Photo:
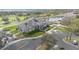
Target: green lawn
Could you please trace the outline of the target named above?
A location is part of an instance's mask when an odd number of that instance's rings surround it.
[[[58,27],[54,29],[57,30],[64,32],[68,32],[65,28],[61,27]]]
[[[4,25],[0,25],[0,28],[4,27]]]
[[[30,35],[35,36],[43,35],[45,33],[43,32],[38,32]]]
[[[0,15],[0,23],[2,21],[2,17]]]
[[[10,23],[11,21],[11,23],[17,19],[15,15],[9,15],[8,17]],[[25,16],[17,16],[20,21],[25,21],[23,20],[27,17]],[[0,15],[0,22],[2,22],[2,17]]]
[[[52,14],[48,17],[52,18],[53,17],[57,17],[53,14]]]
[[[14,30],[16,29],[16,25],[11,23],[16,20],[16,17],[14,15],[10,15],[8,18],[10,22],[10,24],[5,24],[7,25],[1,24],[0,25],[0,29],[1,27],[4,31],[5,30],[9,31]],[[24,20],[25,16],[20,16],[19,18],[22,22]],[[0,22],[2,22],[2,17],[0,17]],[[15,32],[17,31],[13,31]]]
[[[13,34],[19,33],[19,31],[18,31],[16,26],[12,25],[14,26],[11,26],[3,28],[5,30],[9,31]]]
[[[11,31],[12,30],[17,28],[16,25],[10,25],[6,26],[6,24],[3,28],[3,30]]]
[[[45,34],[45,33],[39,30],[33,30],[33,31],[26,33],[24,32],[23,34],[26,36],[39,36]],[[53,28],[54,27],[49,26],[45,29],[49,30]]]
[[[12,33],[14,34],[19,33],[19,31],[15,29],[11,30],[11,34]]]
[[[11,33],[16,35],[17,36],[24,35],[17,30],[17,26],[14,24],[11,23],[16,20],[16,16],[12,15],[11,14],[8,18],[10,23],[5,25],[3,24],[1,24],[2,20],[2,17],[0,16],[0,28],[4,30],[10,31]],[[18,16],[18,17],[20,21],[25,21],[23,20],[27,17],[25,16]]]
[[[18,19],[20,19],[20,21],[24,21],[26,17],[27,16],[18,16]]]
[[[10,15],[8,18],[10,22],[12,22],[16,20],[16,17],[14,15]]]
[[[54,27],[48,26],[47,29],[49,30],[53,28]]]
[[[28,33],[24,33],[25,36],[36,36],[43,35],[45,33],[37,30],[33,30],[35,31],[32,31]]]

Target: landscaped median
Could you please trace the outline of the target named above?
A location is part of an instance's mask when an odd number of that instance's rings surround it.
[[[73,42],[74,39],[69,40],[71,39],[68,38],[67,40],[66,36],[63,40],[64,43],[68,45],[72,48],[77,49],[79,49],[79,45],[74,45]],[[79,41],[78,40],[78,42],[79,42]]]
[[[72,38],[68,37],[66,38],[65,36],[64,40],[67,42],[72,43],[75,39],[78,43],[79,42],[79,38]]]

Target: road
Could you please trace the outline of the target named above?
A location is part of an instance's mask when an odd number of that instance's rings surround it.
[[[35,50],[37,46],[41,44],[42,40],[41,39],[40,40],[41,36],[37,37],[35,37],[22,39],[11,42],[1,49],[2,50]]]
[[[35,50],[37,46],[41,44],[42,40],[39,38],[41,37],[35,39],[31,39],[33,38],[21,40],[12,42],[12,45],[11,43],[5,47],[1,49],[8,50]],[[59,31],[52,31],[52,33],[53,33],[56,40],[56,45],[57,43],[58,47],[56,50],[58,50],[63,47],[65,50],[78,50],[79,48],[76,47],[72,45],[68,44],[66,44],[63,40],[67,34]],[[76,37],[74,34],[71,36]],[[51,50],[53,49],[52,47]]]
[[[58,45],[58,49],[57,47],[58,51],[60,48],[64,48],[66,50],[78,50],[79,48],[70,44],[65,43],[63,40],[66,36],[67,34],[68,36],[68,34],[58,31],[52,31],[56,40],[56,45]],[[77,37],[77,35],[76,37],[73,33],[72,37],[74,38]]]
[[[25,39],[17,41],[14,41],[10,43],[1,49],[8,50],[35,50],[37,46],[41,44],[42,40],[39,38],[34,39],[36,40],[31,40],[34,38],[30,38],[30,41],[29,39]],[[64,33],[60,31],[53,31],[52,29],[52,32],[56,40],[56,44],[58,45],[58,49],[57,47],[58,50],[63,47],[64,48],[66,49],[64,50],[78,50],[79,48],[76,47],[72,45],[66,43],[62,40],[69,34]],[[76,37],[73,33],[72,37],[74,38],[77,37],[77,35]],[[50,30],[49,32],[51,33]],[[52,47],[51,49],[53,49]]]

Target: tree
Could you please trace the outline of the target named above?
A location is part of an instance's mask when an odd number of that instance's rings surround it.
[[[4,24],[8,24],[9,22],[8,15],[4,15],[3,14],[2,19],[4,22]]]
[[[60,23],[65,26],[69,26],[73,20],[73,18],[69,17],[64,17],[64,18]]]
[[[53,35],[54,34],[45,34],[42,39],[43,39],[43,42],[52,44],[55,43],[55,39]]]
[[[75,31],[72,31],[76,34],[79,34],[79,19],[76,19],[72,21],[72,29]]]
[[[41,45],[40,45],[36,48],[41,50],[45,49],[45,50],[49,49],[54,46],[56,42],[55,43],[55,39],[53,35],[54,34],[46,34],[42,37],[43,43],[42,41]]]
[[[2,40],[0,38],[0,49],[2,46]]]
[[[69,38],[71,41],[71,37],[73,33],[75,33],[73,34],[79,33],[79,19],[66,19],[62,21],[61,24],[67,26],[65,29],[69,32],[66,33],[70,34],[66,37]]]
[[[79,18],[79,15],[77,13],[76,18]]]
[[[68,17],[65,18],[65,19],[61,21],[62,26],[63,25],[68,27],[65,27],[66,31],[67,34],[66,39],[70,39],[68,40],[71,41],[72,32],[73,33],[75,28],[73,22],[72,23],[73,19],[74,18]],[[74,30],[73,28],[74,26]]]

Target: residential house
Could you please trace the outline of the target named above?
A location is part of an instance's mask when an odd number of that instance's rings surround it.
[[[25,21],[25,22],[19,25],[18,26],[19,31],[22,32],[29,32],[35,30],[35,29],[42,30],[47,26],[47,21],[42,19],[34,18],[32,18]]]

